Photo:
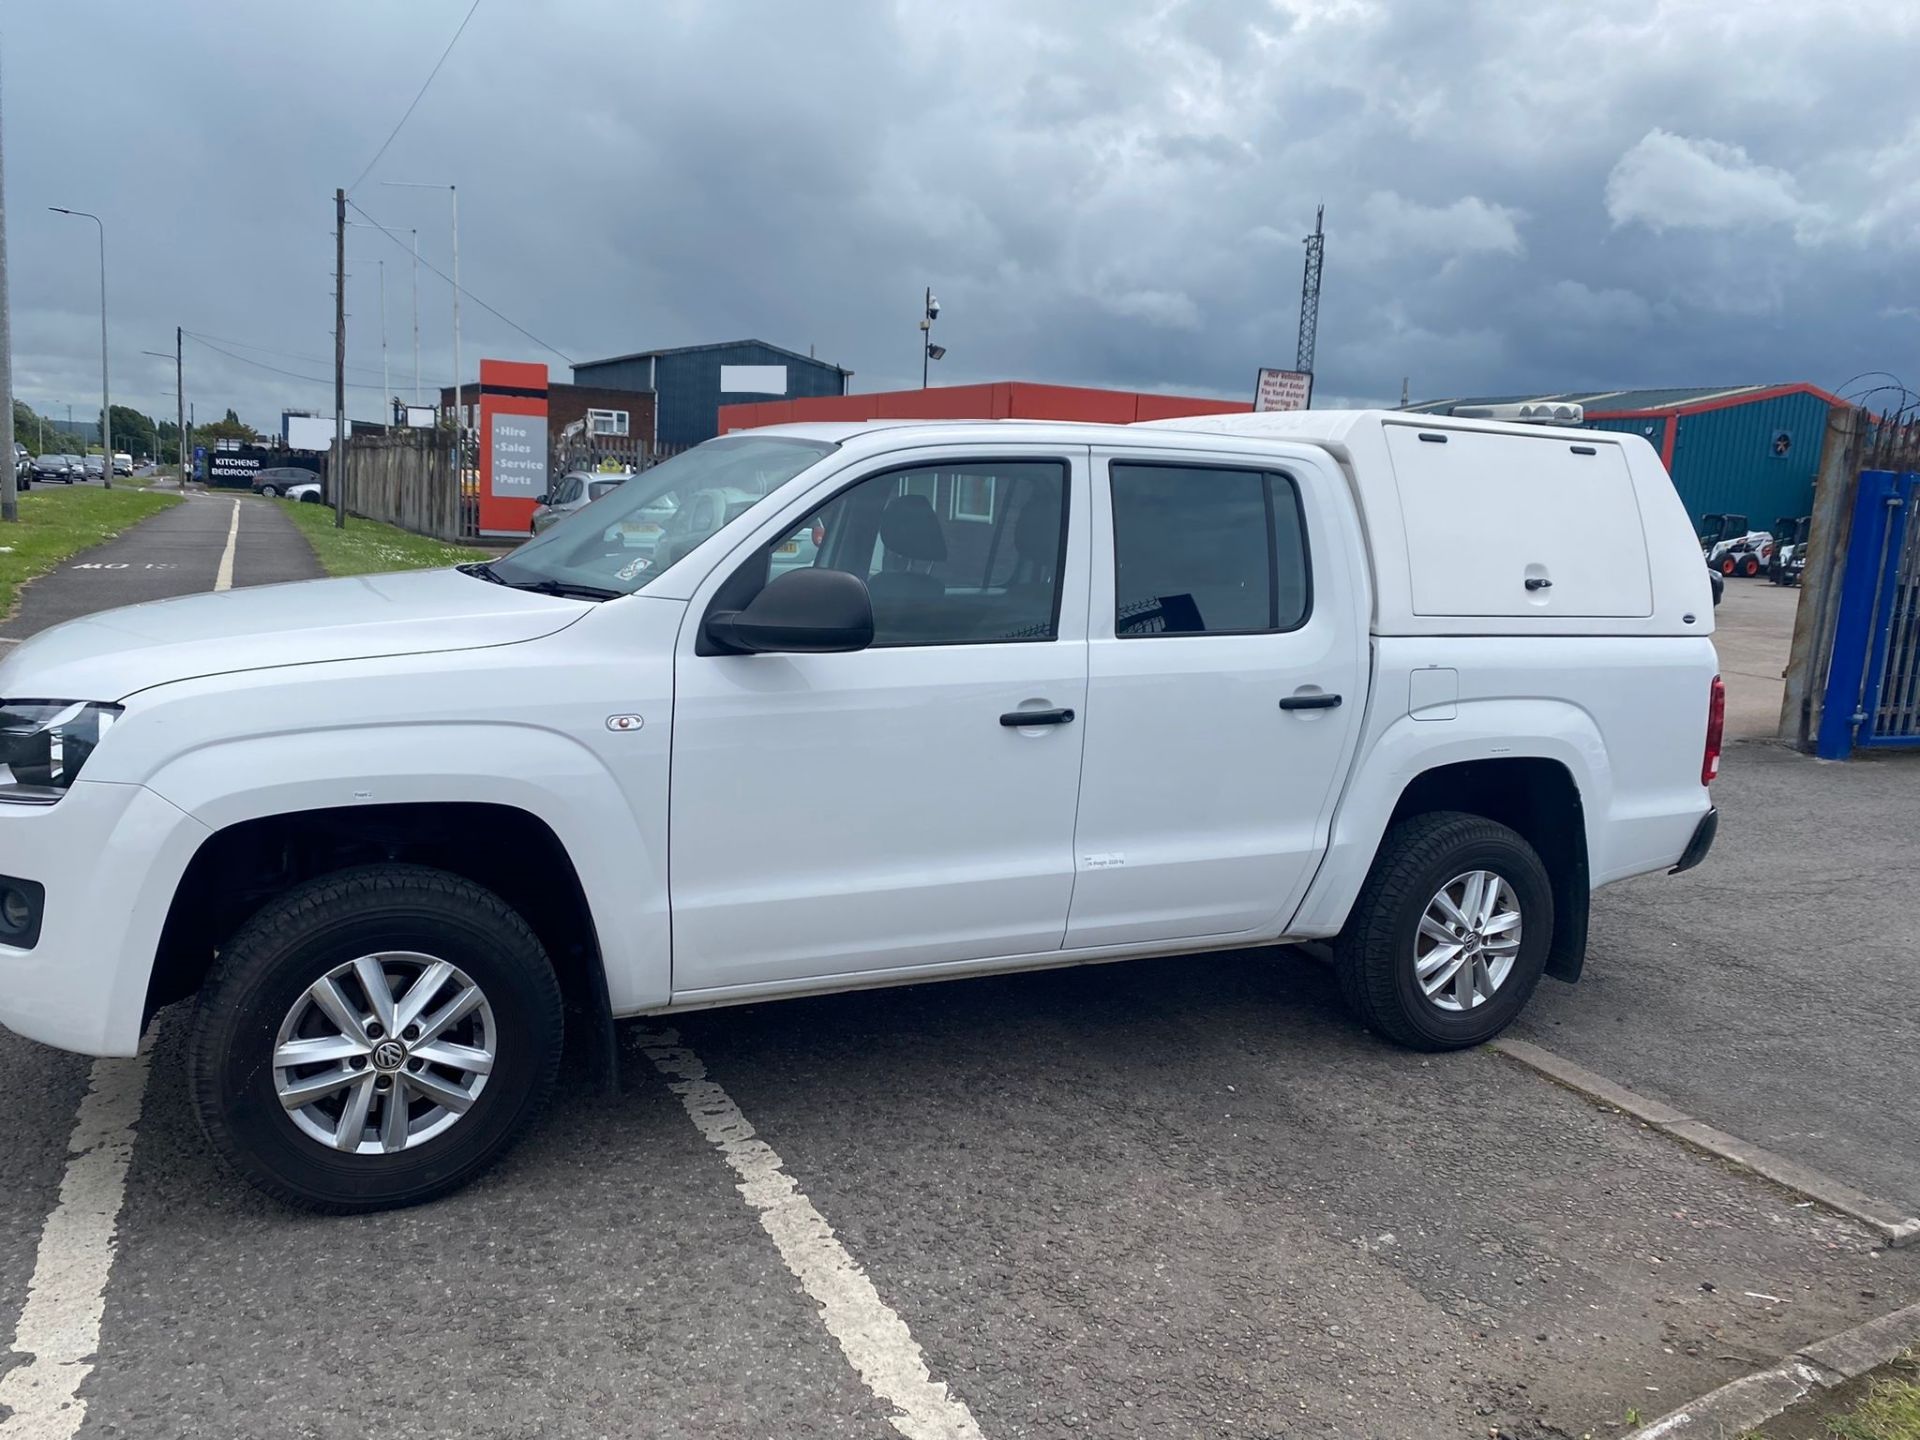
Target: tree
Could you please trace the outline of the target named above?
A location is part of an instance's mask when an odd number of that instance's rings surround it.
[[[162,463],[177,464],[179,460],[179,427],[174,421],[160,420],[156,427],[156,456]]]
[[[115,404],[111,411],[111,432],[116,449],[137,456],[150,456],[154,454],[155,426],[151,418],[129,407]]]
[[[194,444],[210,444],[219,440],[234,440],[249,444],[258,442],[259,434],[254,428],[239,419],[235,410],[229,407],[222,420],[196,426],[194,432]]]

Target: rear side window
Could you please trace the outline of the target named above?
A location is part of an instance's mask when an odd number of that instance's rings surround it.
[[[1204,466],[1113,463],[1110,467],[1115,549],[1116,637],[1133,638],[1161,635],[1273,633],[1298,628],[1309,614],[1311,589],[1306,540],[1298,491],[1285,474]]]

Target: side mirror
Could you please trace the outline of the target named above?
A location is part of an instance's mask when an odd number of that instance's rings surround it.
[[[866,582],[855,575],[828,569],[803,568],[788,571],[773,579],[742,610],[717,612],[707,620],[708,637],[727,650],[751,653],[839,653],[867,649],[874,637],[871,602]]]
[[[536,504],[541,505],[546,505],[550,503],[550,492],[542,492],[536,499]]]

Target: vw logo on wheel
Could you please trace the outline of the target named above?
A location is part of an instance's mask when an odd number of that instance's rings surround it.
[[[390,1071],[399,1069],[407,1060],[407,1051],[400,1042],[389,1039],[377,1044],[372,1052],[372,1061],[377,1070]]]

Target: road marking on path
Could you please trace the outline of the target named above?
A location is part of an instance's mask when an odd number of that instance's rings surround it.
[[[233,571],[241,509],[241,502],[236,498],[233,503],[229,530],[225,548],[220,561],[213,590],[219,592],[231,589],[233,581]]]
[[[43,1227],[27,1298],[17,1324],[12,1349],[28,1358],[0,1377],[0,1404],[12,1412],[0,1422],[0,1440],[70,1440],[86,1418],[86,1402],[78,1398],[79,1388],[94,1368],[109,1275],[117,1246],[116,1232],[149,1066],[148,1040],[135,1058],[97,1058],[69,1140],[67,1165],[56,1206]]]
[[[909,1440],[982,1440],[982,1434],[968,1406],[931,1377],[924,1355],[900,1316],[883,1301],[869,1278],[838,1240],[829,1224],[786,1171],[782,1159],[759,1137],[728,1094],[708,1077],[703,1063],[671,1029],[641,1033],[640,1044],[696,1126],[739,1176],[737,1187],[776,1246],[785,1265],[819,1306],[822,1321],[870,1392],[896,1407],[890,1423]]]

